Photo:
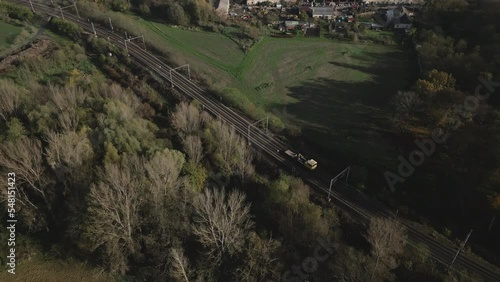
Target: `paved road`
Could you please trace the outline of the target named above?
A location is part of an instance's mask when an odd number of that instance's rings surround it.
[[[315,171],[309,171],[299,164],[292,161],[283,153],[289,146],[268,133],[252,125],[253,122],[238,114],[223,104],[206,90],[176,71],[155,56],[132,42],[127,43],[129,53],[135,62],[153,73],[168,82],[185,95],[200,102],[207,110],[225,122],[231,125],[242,135],[248,137],[249,128],[251,129],[250,142],[255,149],[273,160],[278,164],[294,170],[300,177],[318,191],[328,193],[329,184],[331,173],[320,167]],[[361,220],[368,221],[375,216],[396,217],[390,209],[358,192],[344,183],[339,183],[331,193],[332,202],[339,207]],[[456,251],[457,246],[451,243],[442,243],[425,232],[421,225],[403,218],[399,218],[399,222],[407,227],[409,240],[414,244],[420,243],[428,246],[434,259],[447,267],[450,263]],[[469,254],[460,254],[454,265],[454,270],[460,270],[464,269],[481,277],[486,281],[500,282],[500,271],[497,267]],[[109,38],[111,42],[117,46],[125,48],[124,38],[112,32],[108,28],[94,24],[98,36]],[[67,11],[63,11],[65,19],[76,23],[88,32],[92,32],[91,23],[86,19],[81,19]],[[37,2],[32,2],[36,12],[58,17],[60,13],[56,8]],[[28,6],[29,2],[25,0],[9,0]]]

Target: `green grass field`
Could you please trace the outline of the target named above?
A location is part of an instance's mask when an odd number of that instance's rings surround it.
[[[375,166],[391,161],[391,168],[397,158],[391,130],[390,115],[387,106],[389,98],[412,83],[416,72],[416,61],[411,54],[396,47],[372,44],[353,44],[322,38],[281,38],[265,37],[245,53],[229,38],[217,33],[185,30],[147,21],[138,17],[114,12],[97,12],[89,2],[82,2],[81,10],[102,22],[107,22],[109,16],[114,24],[134,35],[144,35],[149,44],[163,53],[177,65],[188,63],[193,71],[207,82],[209,87],[223,95],[248,113],[255,119],[260,119],[269,113],[280,118],[290,127],[301,127],[303,140],[308,141],[303,148],[317,148],[315,155],[322,155],[342,165],[346,163],[361,163]],[[270,122],[278,126],[280,122]]]
[[[253,46],[249,53],[244,54],[232,40],[219,34],[184,30],[141,20],[140,23],[162,37],[171,53],[182,61],[189,62],[194,71],[212,82],[213,87],[220,91],[229,88],[236,88],[259,108],[278,116],[288,125],[293,125],[301,128],[304,139],[338,157],[340,162],[353,161],[367,163],[390,161],[396,159],[393,147],[387,139],[391,132],[387,104],[390,97],[410,84],[413,78],[415,65],[409,54],[395,47],[371,44],[350,44],[322,38],[277,38],[267,37]]]
[[[10,40],[11,40],[21,32],[22,28],[23,27],[16,26],[2,22],[0,22],[0,48],[10,45],[9,39]]]

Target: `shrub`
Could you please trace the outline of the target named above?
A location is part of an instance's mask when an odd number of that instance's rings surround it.
[[[81,27],[73,23],[57,18],[53,17],[53,19],[52,17],[48,26],[54,31],[69,37],[73,39],[77,39],[79,38],[82,31]]]
[[[33,17],[33,13],[29,10],[29,8],[9,3],[0,3],[0,14],[7,14],[8,17],[15,19],[22,20],[26,20],[30,21]]]

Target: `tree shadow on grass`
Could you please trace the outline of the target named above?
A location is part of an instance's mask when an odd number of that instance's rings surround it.
[[[292,97],[296,102],[292,104],[276,104],[271,106],[275,109],[281,109],[286,123],[298,124],[302,130],[301,140],[305,140],[304,147],[312,147],[323,156],[338,160],[338,162],[377,165],[397,160],[397,148],[394,144],[394,134],[391,121],[392,111],[388,104],[392,96],[399,90],[406,89],[412,81],[414,74],[411,70],[411,63],[407,56],[403,56],[399,53],[365,53],[359,54],[350,54],[357,64],[330,62],[331,64],[370,78],[362,82],[343,81],[333,78],[318,78],[288,88],[288,96]],[[371,64],[362,64],[369,56]]]

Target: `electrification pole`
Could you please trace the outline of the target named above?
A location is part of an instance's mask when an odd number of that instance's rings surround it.
[[[77,7],[76,2],[74,2],[74,7],[78,17],[79,19],[80,17]]]
[[[170,74],[171,87],[173,90],[174,86],[172,72],[172,68],[169,72]]]
[[[175,70],[185,67],[187,67],[188,71],[188,75],[190,80],[190,71],[189,64],[186,64],[175,68],[170,69],[169,71],[170,75],[171,87],[174,88],[173,77],[172,72],[174,71],[178,72]]]
[[[255,127],[255,124],[257,124],[265,120],[266,120],[266,131],[267,133],[267,128],[268,124],[267,119],[268,121],[268,116],[266,116],[266,117],[253,123],[248,125],[248,131],[247,136],[249,144],[251,144],[250,141],[250,137],[251,127]]]
[[[330,194],[331,196],[331,191],[333,186],[339,178],[345,176],[345,182],[347,182],[350,170],[350,166],[348,166],[348,167],[339,173],[338,175],[331,179],[328,194],[328,201],[331,201]]]
[[[452,261],[449,266],[448,270],[447,271],[449,272],[451,268],[459,254],[463,249],[469,238],[473,230],[471,229],[467,236],[465,240],[457,250],[457,251]]]
[[[109,16],[108,20],[109,18],[109,22],[112,32],[114,32],[114,30],[111,19]]]
[[[61,6],[59,6],[59,11],[60,9],[61,16],[63,20],[65,19],[63,13]]]
[[[95,37],[97,37],[96,31],[94,25],[92,21],[91,24],[94,34]]]
[[[62,10],[65,9],[69,8],[74,7],[78,16],[79,19],[80,17],[76,4],[76,2],[75,2],[71,5],[69,5],[65,7],[58,6],[61,14],[62,19],[65,20],[64,15]]]
[[[489,231],[490,231],[496,218],[496,216],[494,216],[490,223],[488,230]]]
[[[35,13],[35,11],[31,0],[29,2],[33,13]]]

